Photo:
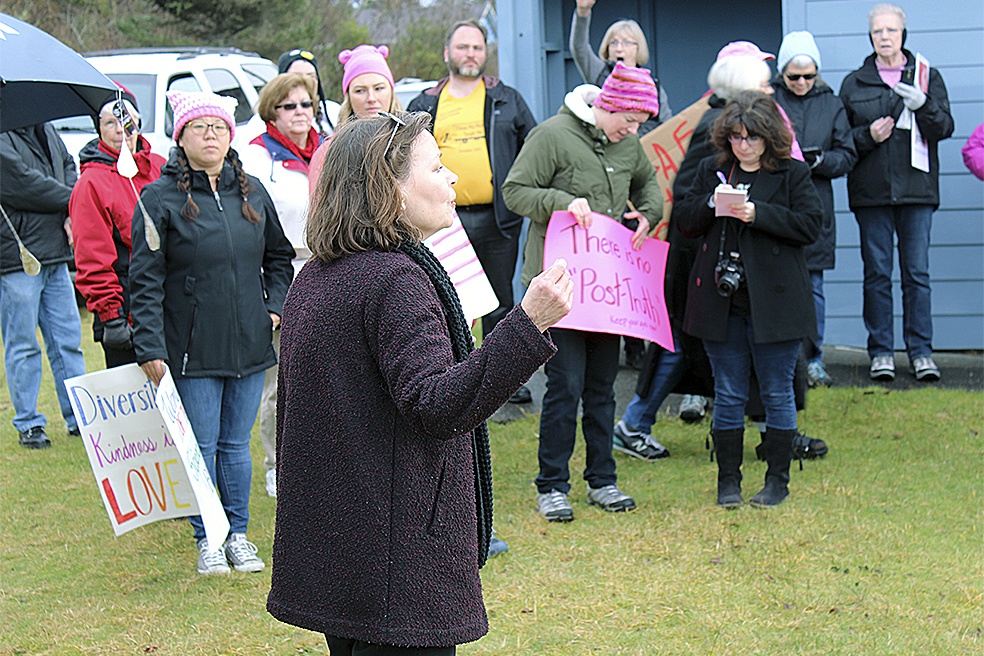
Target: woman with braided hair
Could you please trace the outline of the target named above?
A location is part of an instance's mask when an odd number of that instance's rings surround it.
[[[547,329],[570,311],[573,287],[563,261],[533,279],[524,298],[476,348],[448,274],[421,241],[453,223],[456,175],[443,167],[427,113],[381,114],[342,124],[329,147],[321,189],[308,220],[307,239],[312,255],[293,283],[283,310],[278,417],[278,497],[272,585],[266,608],[281,621],[325,634],[331,654],[415,654],[435,656],[455,653],[455,645],[480,639],[488,629],[478,570],[487,558],[492,521],[492,494],[488,431],[485,422],[556,350]]]
[[[244,173],[236,151],[231,149],[236,100],[208,93],[171,92],[167,93],[174,115],[175,147],[158,180],[144,188],[141,195],[146,214],[137,206],[132,222],[131,305],[136,360],[155,386],[169,367],[212,480],[216,483],[231,529],[224,545],[208,545],[201,517],[190,517],[199,551],[197,570],[201,574],[229,573],[230,565],[239,571],[257,572],[265,566],[246,536],[252,464],[249,447],[250,433],[259,406],[265,370],[276,362],[271,333],[279,323],[286,291],[291,282],[293,250],[283,231],[272,200],[258,180]]]

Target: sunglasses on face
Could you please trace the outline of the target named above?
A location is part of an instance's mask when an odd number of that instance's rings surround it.
[[[802,78],[803,79],[808,81],[813,80],[817,77],[817,73],[801,74],[796,74],[784,73],[786,79],[793,82],[798,81]]]
[[[312,108],[314,104],[313,101],[303,101],[299,103],[290,102],[277,105],[276,104],[275,109],[283,109],[287,111],[292,111],[296,110],[299,105],[302,108],[307,109]]]

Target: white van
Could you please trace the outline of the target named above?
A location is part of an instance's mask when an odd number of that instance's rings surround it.
[[[235,114],[237,129],[233,147],[238,149],[256,135],[254,130],[246,128],[258,100],[259,90],[278,73],[275,63],[254,53],[245,52],[236,48],[177,47],[173,48],[135,48],[84,53],[86,60],[108,77],[129,89],[137,99],[142,121],[141,133],[150,141],[152,150],[166,158],[173,143],[173,114],[165,95],[168,90],[207,91],[234,98],[239,102]],[[79,151],[97,135],[89,116],[61,119],[54,122],[69,151],[77,160]],[[332,120],[337,119],[337,104],[329,102],[329,109],[335,110]]]

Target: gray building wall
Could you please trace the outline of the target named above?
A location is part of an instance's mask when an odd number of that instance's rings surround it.
[[[909,14],[907,49],[921,53],[940,71],[947,86],[956,127],[954,136],[940,144],[942,205],[934,218],[930,263],[933,288],[934,346],[937,350],[984,349],[984,186],[963,167],[960,150],[973,129],[984,120],[984,4],[979,0],[917,0],[900,3]],[[785,32],[806,29],[815,34],[823,60],[823,75],[836,90],[847,73],[857,68],[871,51],[867,35],[866,14],[876,2],[849,0],[757,0],[739,3],[716,0],[694,0],[686,3],[637,0],[600,0],[592,15],[592,45],[597,46],[607,26],[617,18],[632,17],[640,22],[649,39],[654,61],[650,63],[670,94],[671,106],[676,112],[693,102],[706,89],[706,74],[718,49],[730,40],[749,39],[775,53]],[[575,0],[497,0],[499,23],[499,66],[502,79],[522,92],[539,121],[555,113],[567,91],[582,81],[566,47]],[[861,317],[862,270],[856,222],[847,207],[846,184],[843,179],[834,182],[838,227],[837,267],[826,275],[827,315],[827,343],[864,348],[867,337]],[[895,294],[896,348],[903,348],[901,333],[901,294],[896,266]]]

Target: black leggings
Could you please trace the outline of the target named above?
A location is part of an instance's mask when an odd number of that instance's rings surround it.
[[[331,656],[454,656],[456,652],[456,646],[442,647],[402,647],[387,645],[372,644],[359,640],[334,637],[326,634],[326,638]]]

